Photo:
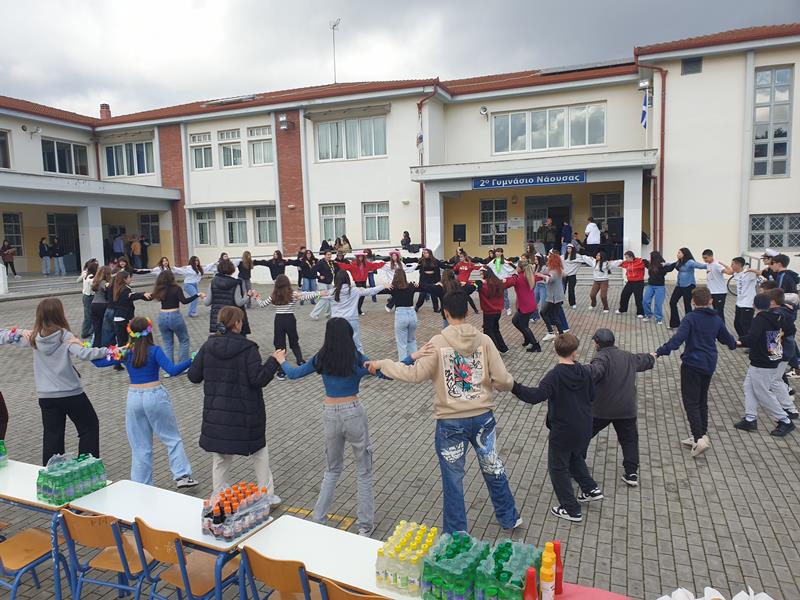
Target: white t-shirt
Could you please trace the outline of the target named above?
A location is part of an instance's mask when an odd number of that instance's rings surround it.
[[[733,276],[736,282],[737,295],[736,306],[746,308],[752,308],[757,291],[757,283],[758,277],[755,273],[748,271],[744,271],[739,273],[735,273]]]
[[[595,222],[591,222],[586,225],[585,231],[585,235],[587,236],[586,243],[589,244],[600,244],[601,239],[600,232],[599,228]]]
[[[722,264],[717,261],[715,261],[707,265],[707,286],[711,294],[727,294],[727,287]]]

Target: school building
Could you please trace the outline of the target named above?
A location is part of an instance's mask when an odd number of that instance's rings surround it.
[[[723,259],[768,246],[788,253],[800,250],[800,164],[792,149],[793,123],[798,122],[796,63],[800,57],[800,23],[743,29],[635,48],[629,60],[450,80],[428,79],[333,84],[205,101],[117,116],[103,103],[96,118],[0,96],[0,207],[4,235],[17,249],[17,270],[38,272],[38,240],[58,235],[73,269],[89,256],[102,257],[105,244],[118,234],[142,233],[150,240],[149,263],[164,255],[183,265],[192,254],[209,263],[221,253],[268,255],[278,248],[292,256],[301,245],[315,248],[346,233],[354,248],[396,248],[404,231],[439,256],[451,256],[459,244],[478,257],[498,245],[517,255],[548,216],[559,225],[566,220],[582,235],[589,215],[605,228],[616,247],[640,253],[659,248],[669,257],[682,245],[697,253],[709,246]]]

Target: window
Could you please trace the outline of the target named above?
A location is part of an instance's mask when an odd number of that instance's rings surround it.
[[[3,213],[3,238],[8,240],[10,244],[16,251],[17,256],[23,256],[23,240],[22,233],[21,214],[17,213]]]
[[[223,130],[218,132],[218,140],[221,141],[237,140],[240,139],[240,129],[231,129],[229,130]]]
[[[133,176],[155,173],[154,165],[153,142],[130,142],[106,147],[106,164],[107,176]]]
[[[788,174],[788,168],[791,122],[793,71],[792,67],[772,67],[757,70],[755,74],[755,101],[753,155],[753,177],[784,176]]]
[[[11,168],[10,158],[9,135],[7,131],[0,130],[0,168],[7,169]]]
[[[507,203],[506,199],[495,199],[483,200],[480,201],[480,245],[485,246],[490,246],[503,245],[507,244]]]
[[[681,75],[697,74],[702,72],[702,57],[693,57],[691,58],[686,58],[681,61]]]
[[[258,244],[278,244],[278,234],[276,210],[276,206],[267,206],[269,207],[257,208],[255,210],[257,241]]]
[[[605,143],[605,117],[606,107],[603,103],[565,107],[559,107],[522,112],[498,114],[493,116],[493,141],[495,153],[517,152],[592,145],[600,145]]]
[[[362,207],[363,217],[363,221],[364,241],[372,242],[385,241],[389,241],[390,237],[389,230],[389,202],[373,202],[371,203],[364,203]]]
[[[786,249],[800,247],[800,212],[791,214],[750,215],[750,247],[754,249],[769,247],[776,249]]]
[[[190,144],[198,144],[207,143],[211,142],[211,132],[203,132],[205,133],[193,134],[190,135]]]
[[[195,219],[197,236],[196,243],[199,245],[207,245],[211,246],[216,245],[216,211],[212,209],[210,210],[195,210]]]
[[[265,126],[249,127],[247,131],[248,138],[265,137],[272,137],[271,126],[267,125]]]
[[[321,230],[323,239],[331,240],[332,241],[339,237],[346,234],[346,210],[344,204],[329,204],[320,206],[321,224]]]
[[[272,142],[271,140],[258,140],[249,142],[250,156],[250,161],[251,165],[263,165],[273,163]]]
[[[241,147],[240,143],[231,143],[227,144],[220,144],[220,148],[221,164],[223,168],[237,167],[242,165],[241,151]]]
[[[225,209],[224,213],[226,232],[226,244],[247,244],[247,230],[246,209],[242,208],[236,209]]]
[[[610,218],[618,218],[622,217],[622,201],[620,193],[602,193],[600,194],[591,194],[590,199],[590,214],[595,220],[600,228]]]
[[[318,123],[317,130],[318,157],[319,161],[341,159],[356,159],[365,157],[386,155],[386,116],[379,116],[366,118]]]
[[[158,213],[141,213],[139,216],[139,233],[142,235],[152,243],[156,244],[160,243],[160,238],[159,217]]]
[[[196,170],[213,168],[213,164],[211,140],[211,132],[203,132],[205,133],[193,134],[190,135],[190,143],[193,168]]]
[[[88,158],[87,147],[84,145],[55,140],[42,139],[41,143],[42,147],[43,167],[46,172],[83,175],[88,175]]]

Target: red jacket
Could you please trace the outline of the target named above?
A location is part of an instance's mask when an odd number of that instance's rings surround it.
[[[477,265],[470,262],[461,261],[453,266],[453,270],[458,280],[463,283],[468,283],[470,278],[470,273],[475,270],[479,270],[481,267],[481,265]]]
[[[641,258],[636,258],[632,261],[627,261],[623,260],[620,267],[626,270],[627,281],[632,282],[644,281],[646,266],[644,260]]]
[[[354,282],[357,283],[363,283],[367,281],[369,272],[376,270],[384,265],[384,262],[371,262],[365,261],[364,265],[359,265],[357,261],[350,263],[336,261],[337,265],[351,274]]]
[[[516,298],[517,308],[520,313],[527,314],[535,312],[537,307],[534,291],[529,285],[526,277],[517,273],[505,280],[506,287],[514,287],[516,292]],[[545,279],[537,273],[534,280]]]
[[[501,314],[504,309],[504,294],[495,297],[488,294],[488,287],[484,282],[480,282],[478,289],[481,311],[486,314]],[[504,288],[506,289],[514,286],[515,282],[514,278],[511,277],[503,281]]]

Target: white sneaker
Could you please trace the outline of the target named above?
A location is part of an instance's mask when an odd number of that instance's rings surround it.
[[[189,475],[185,475],[175,481],[175,484],[178,489],[182,489],[187,488],[198,486],[198,482]]]
[[[604,309],[603,312],[604,313],[608,313],[611,312],[607,309]]]
[[[385,306],[385,310],[387,313],[391,313],[392,311],[391,307]]]
[[[637,315],[637,318],[640,319],[644,320],[645,317],[642,315]]]
[[[593,306],[590,305],[588,308],[588,310],[593,310],[597,307]]]
[[[511,316],[512,312],[510,308],[509,308],[507,309],[506,310],[506,314],[507,316]]]
[[[661,326],[659,325],[663,325],[663,321],[656,321],[656,325]]]
[[[21,279],[22,277],[22,276],[17,274],[16,276],[15,274],[15,279]]]
[[[706,452],[710,447],[710,443],[707,436],[703,436],[693,447],[691,453],[691,457],[695,458]]]
[[[543,342],[554,340],[556,336],[554,334],[550,333],[547,333],[542,339]]]
[[[626,314],[617,309],[616,311],[615,309],[615,314],[621,315],[619,314]],[[606,310],[605,312],[607,312]]]
[[[573,305],[575,304],[571,305],[571,309],[574,310],[577,308],[577,305]]]
[[[681,440],[681,444],[687,447],[692,448],[695,444],[693,435],[683,440]]]
[[[650,320],[650,318],[648,317],[639,317],[641,318],[643,322],[649,322]]]
[[[566,333],[570,331],[570,330],[571,329],[567,328],[563,330],[563,333]]]

